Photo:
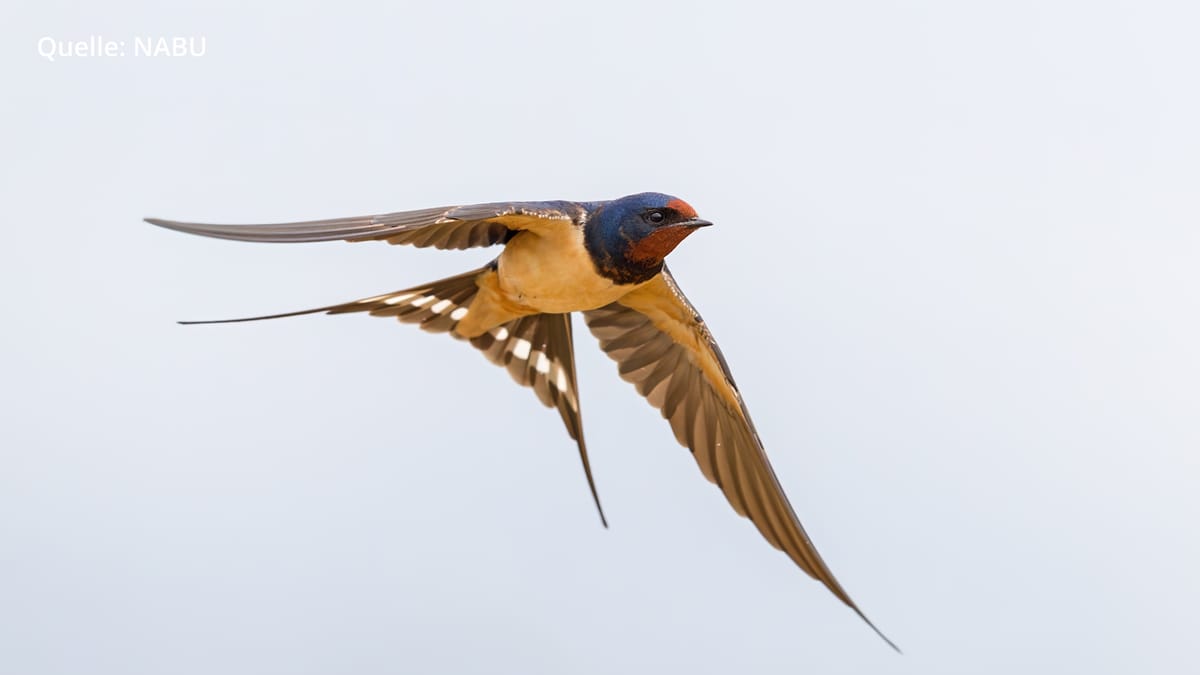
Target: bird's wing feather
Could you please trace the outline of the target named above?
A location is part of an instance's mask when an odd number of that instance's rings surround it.
[[[490,361],[505,368],[518,384],[531,387],[544,405],[556,408],[571,438],[576,441],[587,482],[603,525],[608,526],[593,478],[583,433],[575,366],[571,314],[550,314],[542,313],[520,317],[470,340]]]
[[[772,545],[786,553],[799,567],[818,580],[871,625],[833,575],[806,534],[775,475],[724,358],[704,322],[665,268],[660,275],[616,302],[585,313],[585,321],[605,352],[618,363],[621,377],[629,381],[667,418],[679,442],[690,449],[703,474],[721,488],[732,507],[740,514],[749,518]]]
[[[574,222],[583,215],[583,207],[571,202],[504,202],[425,209],[377,215],[277,224],[227,225],[184,222],[147,218],[146,222],[165,228],[198,235],[233,240],[260,242],[311,242],[336,240],[357,241],[382,240],[392,244],[404,244],[445,249],[460,249],[487,246],[506,241],[514,232],[524,230],[543,231]]]
[[[557,409],[571,438],[576,441],[586,478],[602,522],[607,527],[591,470],[583,433],[574,358],[571,314],[534,314],[517,318],[468,341],[493,363],[505,368],[517,383],[532,388],[543,405]],[[373,316],[394,317],[405,323],[412,323],[427,331],[460,337],[452,330],[468,313],[479,288],[476,282],[480,276],[494,269],[490,266],[419,286],[350,302],[294,312],[228,320],[182,322],[190,324],[242,322],[319,313],[339,314],[365,312]]]

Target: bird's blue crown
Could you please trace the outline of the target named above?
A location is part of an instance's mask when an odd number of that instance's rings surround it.
[[[588,219],[585,230],[585,243],[601,274],[621,284],[630,284],[648,281],[661,271],[665,257],[685,237],[698,227],[709,223],[697,219],[695,210],[683,200],[665,194],[649,192],[631,195],[614,200],[595,204]]]

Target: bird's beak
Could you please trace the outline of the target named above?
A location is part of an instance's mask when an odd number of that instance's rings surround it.
[[[693,218],[676,224],[679,225],[695,229],[696,228],[711,226],[713,222],[697,218]]]

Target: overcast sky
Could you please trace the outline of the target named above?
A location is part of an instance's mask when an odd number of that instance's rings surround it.
[[[489,673],[1196,673],[1200,555],[1200,74],[1199,9],[1187,2],[865,2],[657,4],[344,3],[200,3],[187,9],[150,2],[29,3],[0,17],[4,329],[0,333],[0,672],[40,674]],[[600,528],[573,447],[556,415],[464,343],[366,316],[314,316],[251,324],[181,327],[173,322],[293,310],[375,295],[464,271],[496,255],[342,243],[277,246],[208,240],[149,227],[143,216],[228,222],[312,219],[506,199],[605,199],[648,189],[679,195],[715,223],[671,255],[673,272],[720,340],[784,487],[827,562],[871,619],[907,652],[898,657],[852,613],[741,520],[577,322],[577,356],[587,439],[611,530]],[[190,37],[204,55],[144,55],[137,46]],[[123,55],[62,54],[66,41],[124,41]]]

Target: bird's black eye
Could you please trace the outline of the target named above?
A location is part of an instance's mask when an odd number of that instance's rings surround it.
[[[654,210],[646,214],[645,218],[649,223],[656,224],[662,223],[665,219],[665,215],[662,211]]]

